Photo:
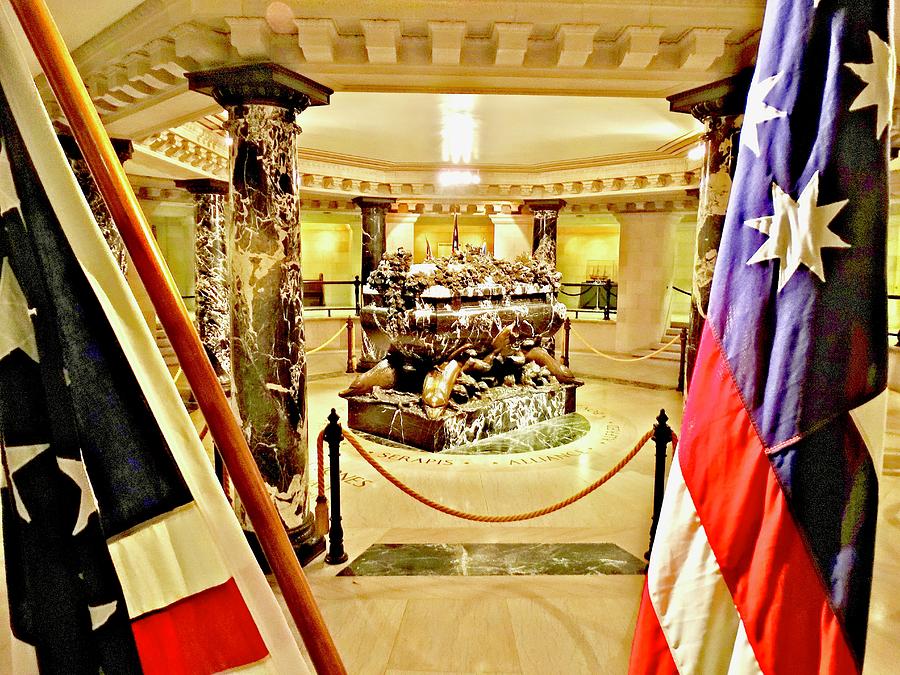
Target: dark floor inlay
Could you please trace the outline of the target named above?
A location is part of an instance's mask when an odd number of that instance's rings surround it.
[[[639,574],[645,570],[645,563],[618,546],[610,543],[533,544],[504,543],[476,543],[472,544],[374,544],[342,571],[338,576],[493,576]]]

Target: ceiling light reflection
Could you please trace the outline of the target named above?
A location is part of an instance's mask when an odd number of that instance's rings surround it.
[[[480,184],[481,180],[479,174],[473,171],[459,170],[443,170],[438,173],[438,182],[442,187]]]
[[[441,135],[442,139],[442,153],[443,161],[450,162],[457,164],[470,162],[477,155],[476,140],[477,122],[473,114],[476,96],[472,95],[441,95],[442,121]]]

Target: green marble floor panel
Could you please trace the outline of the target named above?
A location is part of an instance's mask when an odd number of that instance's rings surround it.
[[[523,544],[507,543],[441,544],[418,543],[414,544],[374,544],[342,571],[337,576],[517,576],[540,575],[631,575],[644,573],[646,563],[612,543]]]

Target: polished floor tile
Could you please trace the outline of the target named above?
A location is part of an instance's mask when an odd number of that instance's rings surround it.
[[[507,601],[494,599],[453,600],[449,599],[409,599],[387,667],[398,670],[443,671],[473,673],[503,672],[520,673],[521,668]]]
[[[643,579],[641,575],[525,576],[335,576],[348,565],[328,566],[319,559],[306,568],[310,583],[352,673],[504,673],[614,675],[626,672]],[[558,448],[518,453],[432,455],[363,441],[381,464],[415,489],[448,505],[480,514],[507,514],[536,509],[565,498],[599,478],[630,450],[664,407],[676,432],[681,426],[681,396],[672,391],[649,389],[590,379],[579,391],[578,411],[591,425],[587,433]],[[533,544],[612,543],[640,559],[647,547],[652,501],[654,462],[652,445],[642,450],[629,465],[593,493],[569,507],[535,520],[503,524],[470,522],[432,511],[388,483],[344,442],[341,454],[343,514],[347,550],[352,561],[376,544]],[[900,476],[882,476],[866,675],[894,672],[897,657],[896,638],[900,615]],[[310,434],[314,437],[332,406],[345,418],[343,402],[335,394],[350,378],[342,375],[310,383]],[[887,440],[889,454],[900,457],[900,394],[891,393]]]

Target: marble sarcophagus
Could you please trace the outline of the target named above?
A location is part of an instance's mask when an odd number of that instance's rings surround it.
[[[359,376],[342,394],[348,401],[348,423],[352,428],[431,451],[453,448],[574,411],[576,380],[570,371],[553,358],[552,338],[565,320],[565,307],[555,299],[560,277],[546,252],[539,249],[535,256],[514,261],[499,260],[471,246],[450,256],[412,265],[410,255],[402,250],[385,256],[370,276],[360,317],[366,348],[380,358],[376,366]]]

